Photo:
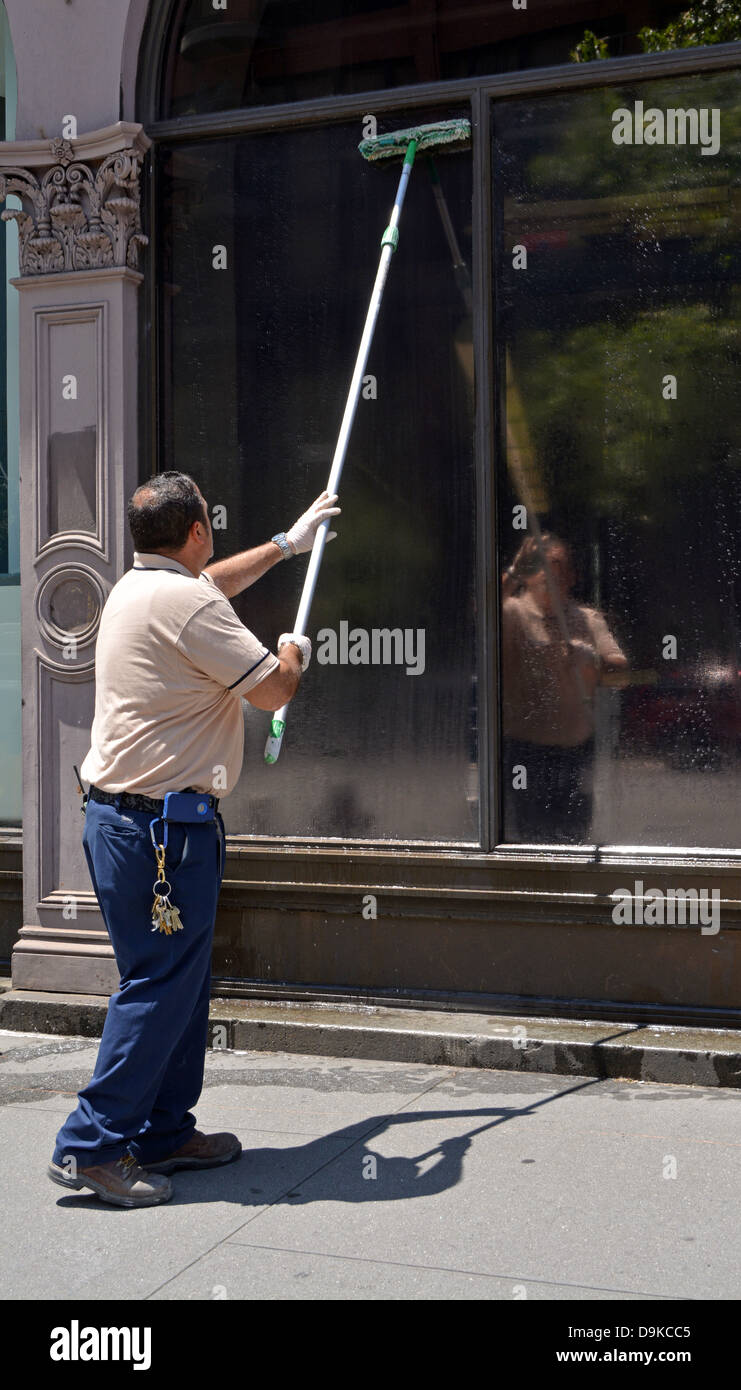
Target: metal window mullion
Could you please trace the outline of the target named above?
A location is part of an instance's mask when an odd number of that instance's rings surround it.
[[[497,841],[499,833],[498,777],[498,693],[491,675],[498,666],[493,657],[498,648],[498,616],[495,581],[496,529],[493,478],[493,415],[492,290],[490,135],[490,102],[480,90],[472,98],[473,157],[472,256],[475,405],[474,438],[476,488],[477,700],[477,745],[479,768],[480,836],[482,848],[488,852]]]
[[[151,139],[170,142],[222,135],[236,135],[260,130],[275,131],[296,126],[306,127],[316,124],[373,114],[379,117],[386,113],[443,104],[468,105],[481,80],[467,78],[456,81],[429,83],[362,93],[317,98],[306,101],[262,106],[233,108],[227,111],[150,121],[145,128]]]

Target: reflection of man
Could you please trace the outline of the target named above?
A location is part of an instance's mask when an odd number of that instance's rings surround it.
[[[543,533],[540,550],[531,536],[526,540],[503,578],[502,635],[503,718],[506,802],[506,838],[529,842],[552,841],[584,842],[589,836],[593,798],[586,787],[593,756],[593,696],[603,670],[626,668],[626,658],[597,610],[577,604],[571,596],[575,575],[569,547],[556,536]],[[552,583],[548,583],[542,556],[549,566]],[[563,624],[571,637],[568,646],[563,637]]]
[[[229,601],[283,558],[310,550],[320,523],[340,510],[324,492],[286,534],[204,569],[212,557],[212,531],[205,500],[191,477],[165,471],[136,490],[129,506],[129,522],[136,549],[133,566],[113,588],[102,615],[96,650],[96,699],[91,748],[81,772],[90,782],[83,841],[91,877],[120,971],[120,986],[110,1001],[93,1078],[59,1133],[48,1176],[70,1189],[89,1188],[103,1200],[124,1207],[154,1205],[173,1195],[168,1174],[183,1168],[207,1168],[237,1159],[242,1147],[234,1134],[200,1134],[190,1111],[201,1093],[207,1039],[211,952],[216,906],[224,868],[224,830],[214,790],[232,791],[244,757],[242,700],[269,712],[292,699],[311,654],[309,638],[290,633],[279,638],[276,657],[240,622]],[[165,878],[182,921],[153,912],[154,882],[158,876],[154,842],[160,846]],[[178,793],[173,813],[164,822],[164,797]]]

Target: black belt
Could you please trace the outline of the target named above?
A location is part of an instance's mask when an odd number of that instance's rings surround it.
[[[91,784],[88,794],[88,799],[106,804],[113,804],[127,809],[143,811],[150,811],[161,815],[164,808],[164,798],[158,799],[126,792],[114,793],[104,792]],[[199,793],[195,788],[188,787],[182,790],[189,792],[194,792],[198,795],[202,795],[204,800],[216,810],[218,810],[219,800],[211,795]]]

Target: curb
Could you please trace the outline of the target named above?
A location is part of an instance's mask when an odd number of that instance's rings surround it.
[[[741,1088],[741,1031],[622,1023],[456,1013],[422,1009],[399,1009],[347,1004],[216,999],[210,1003],[210,1050],[266,1051],[367,1060],[400,1062],[712,1087]],[[11,989],[0,994],[0,1030],[98,1038],[102,1032],[108,997],[38,993]]]

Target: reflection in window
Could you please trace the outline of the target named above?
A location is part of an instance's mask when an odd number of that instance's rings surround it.
[[[472,705],[475,671],[472,323],[439,216],[427,160],[419,159],[410,184],[342,482],[339,536],[327,548],[311,618],[315,655],[305,684],[292,706],[283,753],[274,768],[262,762],[268,717],[249,710],[244,775],[228,802],[231,830],[260,835],[477,841],[478,799]],[[210,507],[225,507],[226,528],[214,530],[217,557],[260,542],[293,522],[326,483],[400,166],[369,166],[356,151],[362,127],[356,122],[162,148],[161,157],[164,237],[161,467],[179,467],[196,478]],[[270,646],[293,622],[307,561],[279,565],[234,602],[241,619]],[[441,156],[436,167],[463,255],[471,263],[471,156],[465,153]],[[389,130],[460,113],[437,110],[431,114],[394,113]]]
[[[505,839],[738,847],[741,726],[741,427],[736,406],[741,345],[741,289],[738,258],[741,110],[736,73],[695,76],[496,105],[493,159],[500,395],[499,479],[502,556],[502,712]],[[614,144],[612,112],[640,101],[645,110],[720,111],[720,149],[705,156],[699,143]]]

